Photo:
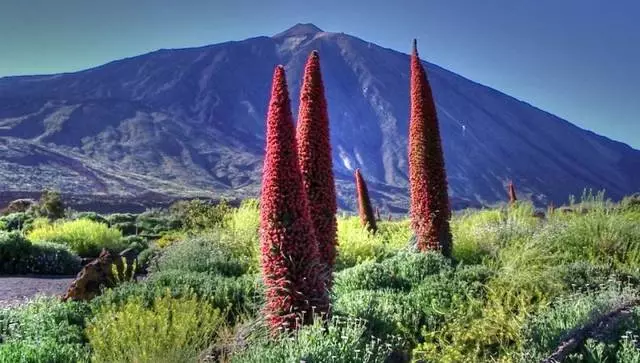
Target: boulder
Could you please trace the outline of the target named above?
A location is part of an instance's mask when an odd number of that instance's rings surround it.
[[[62,301],[72,300],[77,301],[83,300],[84,301],[90,300],[101,293],[101,289],[114,287],[120,282],[132,279],[134,275],[137,254],[133,250],[129,249],[124,251],[120,254],[113,254],[104,248],[98,257],[85,265],[71,284],[62,298]]]

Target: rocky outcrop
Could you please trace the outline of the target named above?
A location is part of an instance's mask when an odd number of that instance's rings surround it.
[[[137,252],[132,249],[128,249],[118,254],[113,254],[104,248],[99,256],[94,260],[85,265],[71,284],[62,298],[62,301],[73,300],[75,301],[90,300],[99,295],[102,289],[115,287],[120,282],[132,279],[135,273],[135,267],[137,259]]]

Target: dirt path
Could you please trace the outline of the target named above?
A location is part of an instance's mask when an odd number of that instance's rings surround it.
[[[0,308],[11,306],[23,303],[38,295],[62,295],[65,291],[75,276],[47,276],[36,275],[32,276],[0,276]]]

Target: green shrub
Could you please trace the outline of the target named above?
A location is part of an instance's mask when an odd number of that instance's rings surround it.
[[[131,299],[121,306],[115,305],[102,307],[87,328],[87,334],[93,354],[92,361],[113,363],[120,362],[159,362],[176,363],[197,361],[199,354],[213,338],[223,322],[220,312],[207,303],[199,301],[194,297],[173,298],[167,295],[155,299],[151,307],[147,308],[138,299]]]
[[[338,219],[338,254],[335,269],[338,270],[354,266],[365,261],[381,261],[392,256],[400,250],[407,247],[411,234],[408,221],[394,222],[381,222],[378,226],[378,231],[375,235],[371,235],[368,231],[361,226],[359,219],[355,217]]]
[[[76,274],[80,269],[80,258],[72,253],[66,246],[49,243],[45,243],[34,245],[17,232],[4,232],[0,231],[0,274],[25,274],[29,273],[40,274]]]
[[[160,248],[153,246],[148,248],[147,248],[140,252],[137,258],[138,262],[138,272],[146,273],[151,265],[155,263],[162,252]]]
[[[106,218],[95,212],[78,212],[78,213],[73,214],[72,219],[87,219],[96,222],[105,224],[109,224]]]
[[[126,283],[107,291],[102,295],[96,298],[93,302],[94,306],[102,306],[106,304],[122,304],[132,297],[138,298],[146,306],[150,306],[154,299],[164,294],[168,290],[173,297],[181,297],[191,293],[195,294],[198,298],[222,309],[226,314],[229,321],[234,322],[238,316],[256,314],[263,300],[263,293],[259,277],[252,275],[247,275],[232,278],[204,273],[188,272],[172,270],[151,274],[145,281],[137,283]]]
[[[48,218],[50,220],[55,220],[64,218],[65,214],[65,207],[62,200],[61,195],[59,192],[44,190],[37,206],[37,216]]]
[[[24,227],[28,225],[32,222],[34,218],[32,214],[26,213],[21,212],[19,213],[14,213],[4,216],[0,217],[0,230],[9,231],[21,231]]]
[[[83,257],[97,257],[103,248],[115,251],[120,251],[126,247],[122,241],[122,235],[118,230],[110,228],[106,225],[88,220],[79,219],[81,220],[69,221],[41,226],[37,226],[28,234],[28,238],[35,243],[50,242],[66,245],[79,255]]]
[[[130,213],[115,213],[106,216],[107,224],[112,228],[119,229],[124,236],[137,235],[139,231],[136,223],[137,215]]]
[[[336,274],[335,289],[336,293],[359,290],[393,289],[406,291],[419,284],[429,276],[438,274],[451,269],[449,262],[439,253],[420,253],[403,251],[390,258],[380,262],[367,261],[348,269],[343,270]]]
[[[212,234],[210,235],[193,237],[179,243],[171,245],[166,248],[155,264],[150,267],[151,272],[170,270],[172,269],[185,271],[217,273],[226,276],[238,276],[248,272],[251,267],[251,263],[250,258],[242,255],[240,252],[234,250],[238,247],[233,245],[233,241],[227,236],[223,234]]]
[[[89,351],[82,345],[87,341],[84,332],[85,321],[90,315],[90,310],[87,304],[75,302],[62,303],[57,298],[39,298],[23,306],[11,309],[0,310],[0,361],[2,362],[21,362],[82,362],[87,360]]]
[[[161,235],[169,231],[177,230],[182,228],[182,222],[174,216],[166,212],[158,210],[149,210],[137,216],[135,223],[139,233],[147,235]]]
[[[627,289],[623,289],[615,284],[602,291],[581,293],[557,299],[557,301],[530,319],[523,328],[524,336],[524,344],[523,361],[539,360],[547,356],[553,351],[572,329],[581,328],[589,322],[611,311],[625,303],[638,298],[637,292]],[[631,317],[621,323],[614,331],[613,336],[607,337],[615,341],[628,329],[635,329],[637,334],[640,327],[640,310],[635,308]],[[606,335],[602,338],[607,339]]]
[[[87,348],[81,344],[60,344],[56,341],[49,338],[36,341],[13,341],[6,343],[0,345],[0,363],[74,363],[89,362],[89,352]]]
[[[228,216],[232,209],[227,202],[223,200],[217,203],[197,199],[189,201],[180,201],[173,204],[170,209],[175,218],[182,221],[183,228],[187,230],[205,230],[222,227],[226,224]]]
[[[257,363],[307,362],[342,362],[346,363],[357,362],[367,363],[374,362],[387,362],[395,350],[400,347],[398,340],[392,337],[385,337],[385,340],[369,336],[367,332],[366,322],[362,320],[349,318],[335,318],[326,327],[321,323],[317,322],[313,325],[304,327],[291,334],[283,334],[277,338],[273,339],[268,338],[263,334],[249,341],[248,348],[233,355],[229,361],[236,363],[246,362]]]
[[[164,248],[177,242],[183,240],[187,238],[187,233],[180,231],[169,231],[171,232],[163,233],[161,236],[155,243],[158,248]]]

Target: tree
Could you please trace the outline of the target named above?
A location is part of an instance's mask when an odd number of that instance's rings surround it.
[[[294,329],[301,323],[310,323],[313,319],[312,312],[328,312],[328,295],[324,285],[323,268],[319,261],[319,253],[309,213],[308,205],[298,161],[295,133],[284,69],[281,65],[275,69],[268,115],[266,137],[266,153],[264,161],[260,209],[260,233],[262,274],[266,289],[266,299],[265,312],[267,321],[272,328]]]
[[[55,220],[59,219],[64,218],[65,214],[65,207],[59,192],[47,190],[44,190],[41,196],[38,207],[38,215],[49,218],[51,220]]]
[[[326,267],[326,283],[329,288],[332,284],[332,273],[335,262],[337,241],[337,223],[336,218],[337,206],[330,139],[328,114],[318,52],[314,50],[309,56],[306,63],[301,91],[297,130],[298,155],[304,185],[309,204],[309,208],[320,255],[320,260]]]
[[[447,182],[437,114],[431,88],[425,71],[418,55],[416,39],[414,40],[411,58],[411,78],[410,83],[411,99],[409,137],[409,174],[411,201],[411,224],[415,234],[418,249],[422,251],[431,250],[440,250],[446,257],[451,255],[450,209],[447,188]]]
[[[359,214],[362,226],[367,228],[370,232],[375,234],[377,231],[377,226],[369,196],[368,189],[365,181],[361,174],[360,169],[356,169],[355,174],[356,183],[356,187],[358,202],[358,206]]]

